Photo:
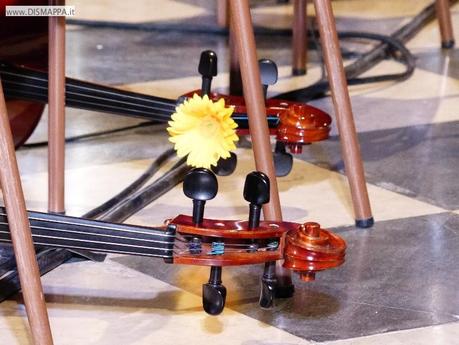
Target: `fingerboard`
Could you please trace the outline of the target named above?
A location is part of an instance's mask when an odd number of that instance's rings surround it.
[[[60,248],[91,250],[96,252],[126,254],[156,257],[167,259],[172,259],[175,239],[175,226],[157,227],[158,228],[113,223],[45,213],[33,212],[28,213],[34,244]],[[0,207],[0,242],[11,242],[8,218],[4,207]]]

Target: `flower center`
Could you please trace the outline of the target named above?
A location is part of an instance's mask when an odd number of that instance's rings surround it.
[[[201,134],[202,135],[206,137],[213,137],[217,135],[219,131],[219,121],[214,117],[210,115],[209,115],[202,119],[202,120],[199,126],[199,130]]]

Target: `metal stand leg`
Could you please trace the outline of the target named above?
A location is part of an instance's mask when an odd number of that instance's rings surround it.
[[[439,24],[441,36],[441,40],[442,48],[447,49],[454,47],[455,43],[453,30],[452,25],[450,8],[450,4],[449,0],[436,0],[436,7],[437,17]]]
[[[65,147],[65,17],[49,17],[49,74],[48,97],[49,114],[48,133],[48,169],[49,173],[48,186],[48,211],[54,213],[65,213]],[[50,4],[58,5],[62,3],[60,0],[50,1]]]
[[[306,21],[307,15],[307,0],[294,0],[294,19],[292,29],[292,74],[297,76],[298,75],[305,75],[307,68],[307,25]]]
[[[269,135],[269,131],[266,119],[266,110],[256,52],[256,48],[254,35],[248,0],[230,0],[231,25],[230,27],[234,38],[235,48],[239,59],[242,78],[244,95],[247,109],[250,131],[254,153],[255,162],[257,170],[265,173],[271,181],[270,202],[263,206],[264,220],[281,221],[282,216],[277,184]],[[278,277],[280,284],[285,284],[292,288],[290,272],[286,270],[281,270],[282,266],[278,266],[279,268]]]
[[[12,241],[23,295],[27,314],[34,344],[37,345],[52,345],[53,341],[41,283],[39,270],[35,255],[31,232],[26,209],[25,202],[18,169],[13,141],[3,93],[3,89],[0,82],[0,182],[9,222]]]
[[[346,79],[340,51],[335,22],[330,0],[314,0],[324,58],[327,70],[340,138],[343,158],[345,165],[346,173],[350,186],[354,208],[357,227],[370,227],[374,224],[369,200],[359,146]]]

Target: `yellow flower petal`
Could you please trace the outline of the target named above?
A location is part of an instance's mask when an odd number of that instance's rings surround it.
[[[175,113],[171,116],[171,120],[167,129],[170,136],[169,141],[175,144],[174,147],[179,157],[187,156],[187,164],[194,167],[200,167],[209,168],[217,163],[220,158],[228,158],[230,155],[230,151],[236,149],[235,142],[239,139],[235,131],[237,125],[231,116],[234,111],[234,107],[226,107],[223,97],[215,103],[206,95],[202,98],[198,95],[194,93],[193,97],[176,107]]]

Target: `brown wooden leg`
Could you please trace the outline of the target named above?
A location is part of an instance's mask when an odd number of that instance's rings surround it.
[[[441,40],[442,48],[448,49],[454,47],[455,42],[451,18],[450,5],[449,0],[436,0],[436,7],[437,17],[439,24],[441,36]]]
[[[357,227],[368,227],[373,225],[373,219],[366,184],[359,146],[346,79],[336,30],[336,26],[330,0],[314,0],[321,41],[325,63],[327,70],[340,138],[343,158],[344,160],[346,173],[350,186]]]
[[[3,93],[3,89],[0,82],[0,182],[2,189],[3,197],[9,222],[10,231],[25,305],[34,344],[37,345],[52,345],[53,341],[40,278],[40,274],[35,254],[27,212],[16,159],[15,150]]]
[[[269,135],[269,131],[266,119],[266,111],[257,57],[251,17],[250,14],[248,0],[232,0],[230,3],[232,24],[231,28],[234,39],[236,51],[239,58],[244,95],[247,108],[248,118],[254,153],[256,169],[267,174],[271,181],[271,187],[270,202],[263,207],[264,217],[267,220],[280,221],[282,217],[272,154],[272,150]]]
[[[65,211],[65,151],[65,17],[49,17],[49,72],[48,103],[49,111],[48,134],[49,145],[48,146],[48,169],[49,173],[48,188],[48,208],[50,212],[57,213],[64,213]],[[59,5],[59,0],[50,2]]]
[[[266,111],[257,58],[255,41],[248,0],[230,0],[231,24],[230,28],[234,37],[235,49],[239,58],[242,80],[244,96],[246,104],[254,154],[256,169],[266,174],[271,181],[270,202],[263,206],[264,220],[281,221],[282,216],[277,184],[269,135],[269,131],[266,119]],[[284,270],[278,264],[276,271],[280,288],[293,289],[291,281],[290,271]]]
[[[228,28],[229,24],[228,0],[217,0],[217,23],[219,27],[224,28]]]
[[[306,21],[307,15],[307,0],[294,0],[294,19],[292,27],[292,75],[302,75],[306,74],[307,68],[307,25]]]

